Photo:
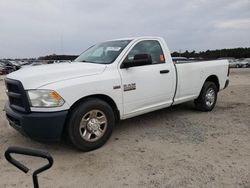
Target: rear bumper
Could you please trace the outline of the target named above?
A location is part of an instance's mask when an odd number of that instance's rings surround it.
[[[229,80],[226,80],[225,84],[224,89],[228,87],[229,84]]]
[[[8,102],[5,106],[5,108],[6,116],[11,126],[23,134],[28,136],[36,140],[44,142],[50,142],[59,141],[61,137],[66,118],[68,111],[52,112],[35,112],[27,114],[15,111],[14,110],[10,108]]]

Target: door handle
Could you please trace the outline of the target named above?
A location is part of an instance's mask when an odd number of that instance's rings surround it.
[[[161,69],[160,74],[164,74],[169,73],[169,70],[162,70]]]

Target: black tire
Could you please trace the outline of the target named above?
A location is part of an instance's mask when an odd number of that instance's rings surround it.
[[[213,110],[213,109],[215,106],[217,99],[218,88],[217,87],[215,84],[215,83],[207,81],[208,82],[205,82],[200,93],[199,97],[194,101],[196,109],[201,111],[205,112]],[[208,105],[207,102],[206,95],[208,91],[210,91],[213,90],[214,92],[214,101],[213,103]]]
[[[111,107],[105,101],[98,99],[93,98],[89,98],[81,103],[70,112],[70,116],[67,122],[67,131],[69,139],[74,146],[78,149],[82,151],[88,151],[96,149],[104,145],[110,137],[112,133],[114,125],[115,125],[115,118],[114,113]],[[107,122],[105,127],[106,127],[105,131],[103,131],[103,135],[97,140],[91,142],[84,139],[80,132],[80,124],[83,117],[88,113],[96,110],[102,112],[105,116]]]

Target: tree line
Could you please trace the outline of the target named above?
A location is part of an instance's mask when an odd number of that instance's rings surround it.
[[[211,59],[223,58],[228,57],[232,57],[237,59],[244,58],[250,58],[250,47],[248,48],[242,48],[224,49],[211,50],[203,51],[199,52],[193,51],[190,52],[186,50],[186,51],[181,53],[179,52],[174,52],[171,54],[173,58],[174,57],[179,57],[194,58]]]
[[[174,52],[171,54],[173,58],[174,57],[180,57],[193,58],[212,59],[231,57],[238,59],[243,58],[250,58],[250,47],[248,48],[242,48],[224,49],[210,50],[197,52],[195,51],[190,51],[190,53],[187,49],[185,52]],[[53,55],[42,56],[44,57],[39,57],[38,60],[72,60],[76,59],[78,55],[61,55],[51,54]]]
[[[40,60],[73,60],[77,58],[79,56],[77,55],[61,55],[51,54],[53,55],[42,56],[37,59]]]

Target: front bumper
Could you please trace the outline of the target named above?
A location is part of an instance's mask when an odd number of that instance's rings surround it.
[[[5,108],[6,116],[8,120],[10,125],[20,132],[36,140],[44,142],[50,142],[59,141],[61,137],[63,130],[66,118],[68,111],[52,112],[34,112],[26,114],[24,113],[18,112],[10,108],[9,104],[8,102],[5,106]]]

